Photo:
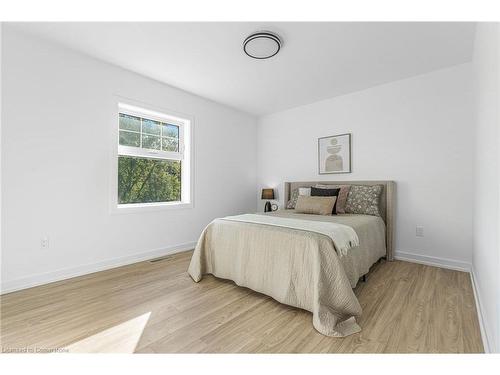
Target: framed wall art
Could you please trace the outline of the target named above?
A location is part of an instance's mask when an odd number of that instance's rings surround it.
[[[324,137],[318,139],[318,154],[319,174],[351,173],[351,133],[346,134],[343,134]]]

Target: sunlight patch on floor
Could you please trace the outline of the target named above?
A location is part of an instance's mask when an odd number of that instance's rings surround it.
[[[149,312],[142,315],[117,325],[98,333],[76,342],[66,347],[70,353],[133,353],[140,339],[144,329],[152,312]]]

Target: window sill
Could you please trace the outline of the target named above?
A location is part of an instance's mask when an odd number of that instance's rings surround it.
[[[119,204],[111,208],[111,214],[123,214],[140,213],[160,211],[182,209],[189,209],[193,208],[193,204],[184,202],[166,202],[162,203],[155,203],[133,204]]]

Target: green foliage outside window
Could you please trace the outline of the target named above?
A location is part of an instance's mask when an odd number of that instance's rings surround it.
[[[165,202],[177,201],[181,201],[181,162],[176,160],[147,159],[143,158],[124,156],[119,156],[118,171],[118,204],[140,203]]]

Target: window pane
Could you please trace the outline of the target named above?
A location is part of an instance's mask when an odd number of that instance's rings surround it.
[[[138,147],[140,146],[140,135],[139,133],[135,133],[124,131],[120,131],[119,138],[119,145]]]
[[[179,127],[174,125],[168,124],[163,124],[162,129],[162,136],[166,136],[174,138],[179,138]]]
[[[160,135],[161,130],[160,126],[160,122],[155,121],[146,119],[143,119],[143,125],[142,132],[147,134]]]
[[[166,202],[177,201],[181,201],[181,162],[174,160],[151,159],[123,156],[119,156],[118,175],[118,204],[139,203]]]
[[[163,137],[162,140],[162,150],[165,151],[169,151],[178,152],[178,139]]]
[[[122,114],[120,112],[119,119],[119,128],[123,130],[128,130],[140,132],[140,118],[133,116]]]
[[[152,149],[156,149],[159,150],[161,145],[160,142],[160,137],[158,136],[154,136],[142,134],[142,148]]]

